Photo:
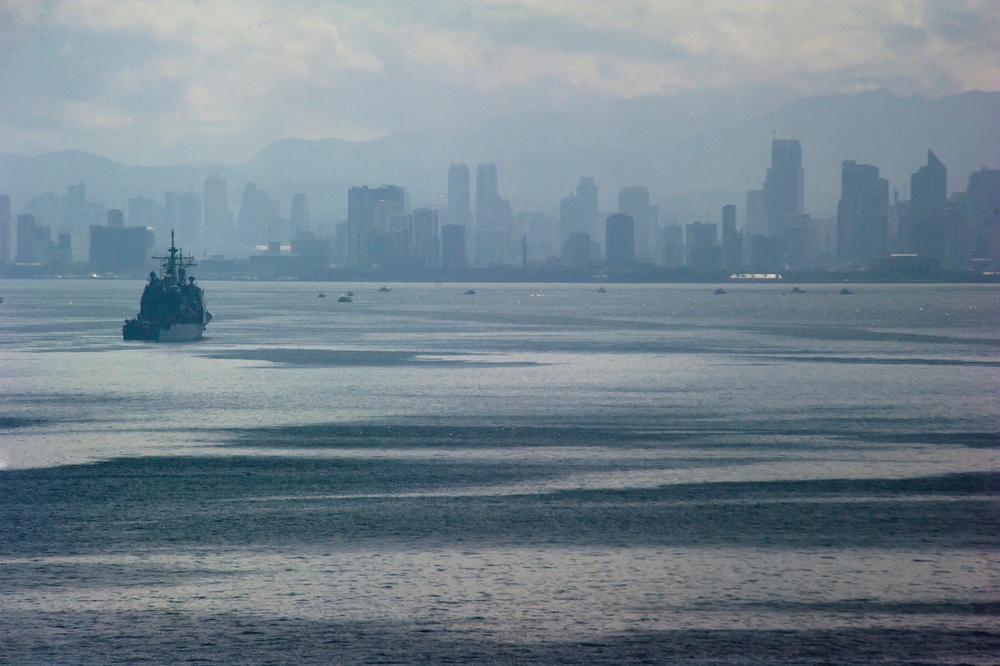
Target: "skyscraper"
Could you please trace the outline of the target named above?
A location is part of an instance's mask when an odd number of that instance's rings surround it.
[[[910,252],[923,256],[942,259],[945,245],[945,211],[947,200],[947,169],[932,151],[927,151],[927,164],[919,168],[911,177],[911,198],[909,210],[904,221],[904,230],[906,249]]]
[[[775,138],[772,143],[771,167],[767,170],[763,188],[763,200],[767,225],[766,235],[777,237],[782,236],[782,222],[784,217],[804,213],[804,171],[802,167],[802,150],[798,139],[779,140]]]
[[[464,226],[468,230],[471,226],[471,220],[470,175],[468,165],[464,163],[452,163],[449,168],[448,175],[448,220],[450,224],[458,224]]]
[[[722,207],[722,247],[723,251],[722,262],[724,268],[736,268],[742,266],[742,241],[743,237],[736,229],[736,206],[732,204]]]
[[[6,264],[10,261],[11,239],[12,235],[11,214],[11,205],[9,195],[0,195],[0,265]]]
[[[211,252],[219,252],[231,247],[233,232],[233,219],[229,207],[227,185],[226,179],[220,176],[210,176],[204,181],[203,190],[203,214],[206,249]]]
[[[498,191],[498,178],[495,163],[482,163],[477,166],[475,236],[476,260],[481,263],[495,264],[504,262],[506,255],[506,246],[512,240],[513,230],[513,216],[509,202],[501,198]]]
[[[349,188],[348,203],[347,255],[348,265],[355,268],[368,268],[380,260],[379,241],[379,233],[388,233],[388,220],[391,215],[404,212],[405,206],[405,190],[402,186],[387,185],[376,188],[366,186]],[[383,229],[377,229],[376,217],[380,218],[379,225]]]
[[[607,218],[605,235],[606,261],[609,266],[616,267],[622,267],[632,265],[635,260],[635,222],[632,217],[624,213],[615,213]]]
[[[650,205],[649,190],[644,186],[623,186],[619,192],[619,212],[627,214],[635,220],[635,242],[636,260],[643,262],[649,262],[653,261],[652,242],[658,220],[658,211],[656,207]]]
[[[297,193],[293,195],[290,212],[290,232],[292,239],[310,230],[310,221],[307,197],[305,193]]]
[[[837,260],[841,265],[866,266],[870,260],[885,255],[889,210],[889,190],[888,181],[879,177],[879,167],[857,163],[853,160],[842,162],[842,181],[841,196],[838,206],[837,229]]]

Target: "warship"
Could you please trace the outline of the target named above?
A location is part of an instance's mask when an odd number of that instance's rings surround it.
[[[205,328],[212,318],[206,307],[203,290],[195,284],[195,278],[186,275],[186,269],[196,265],[191,256],[186,256],[175,246],[173,230],[168,256],[155,256],[151,258],[161,261],[161,273],[151,272],[140,299],[140,310],[135,318],[125,320],[122,330],[123,340],[166,341],[188,341],[202,338]]]

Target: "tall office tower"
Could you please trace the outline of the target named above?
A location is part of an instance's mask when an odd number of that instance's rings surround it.
[[[275,230],[279,216],[280,204],[276,201],[271,199],[266,191],[257,189],[253,182],[248,182],[244,188],[237,217],[238,236],[241,243],[245,245],[258,245],[274,239],[270,237]]]
[[[592,238],[599,238],[602,230],[600,226],[598,196],[598,189],[594,177],[581,177],[577,187],[576,193],[580,208],[582,230],[591,235]]]
[[[985,168],[970,174],[967,188],[969,216],[975,235],[975,244],[974,253],[977,258],[989,259],[995,270],[1000,269],[1000,169],[990,170]]]
[[[466,227],[458,224],[446,224],[441,227],[441,266],[446,269],[458,269],[463,268],[467,265],[466,254]]]
[[[661,229],[659,246],[661,255],[661,260],[664,267],[671,269],[676,269],[681,267],[685,264],[684,230],[678,223],[672,223],[665,226]]]
[[[471,228],[471,209],[470,176],[468,165],[464,163],[452,163],[449,168],[448,175],[448,224],[457,224],[465,226],[467,230]]]
[[[636,226],[635,221],[631,216],[624,213],[615,213],[606,219],[605,243],[606,251],[606,263],[611,267],[620,267],[629,266],[635,263],[636,236],[635,231]]]
[[[513,236],[513,216],[509,202],[501,198],[498,191],[498,182],[496,166],[491,163],[484,163],[477,166],[475,236],[476,258],[477,262],[491,264],[504,263],[506,246]]]
[[[903,224],[907,251],[926,257],[943,258],[945,242],[945,210],[947,199],[947,169],[931,150],[927,150],[927,164],[911,175],[911,198],[909,210]]]
[[[391,185],[375,188],[367,186],[350,188],[348,193],[347,262],[351,268],[369,268],[383,259],[382,248],[388,228],[388,222],[391,215],[405,212],[405,191],[403,187]]]
[[[293,239],[310,230],[310,222],[307,197],[305,193],[297,193],[293,195],[290,212],[290,234]]]
[[[736,205],[730,204],[723,207],[722,212],[722,247],[723,251],[722,262],[724,268],[737,268],[742,266],[743,236],[736,229]]]
[[[165,196],[166,224],[170,229],[163,229],[164,239],[171,230],[175,232],[179,243],[183,243],[183,250],[197,257],[204,251],[204,237],[202,223],[202,204],[200,198],[196,192],[167,192]]]
[[[221,252],[233,248],[233,217],[229,207],[227,180],[220,176],[209,176],[203,183],[203,214],[206,250],[211,253]]]
[[[6,265],[10,260],[10,254],[12,233],[11,216],[11,205],[9,195],[0,195],[0,265]]]
[[[437,210],[424,207],[414,210],[411,216],[410,241],[409,251],[411,256],[416,258],[418,265],[425,267],[436,267],[440,264],[439,241],[438,229],[439,217]]]
[[[652,242],[658,221],[658,209],[650,204],[648,187],[642,186],[623,186],[619,192],[619,212],[627,214],[635,220],[635,237],[636,259],[641,262],[653,262]]]
[[[889,192],[888,181],[879,177],[879,168],[874,166],[858,164],[854,161],[843,161],[842,166],[842,181],[841,196],[838,206],[837,229],[837,259],[839,264],[865,267],[872,259],[885,255],[889,210]]]
[[[560,236],[563,241],[572,233],[582,232],[593,238],[603,237],[603,229],[599,229],[598,196],[598,189],[593,177],[581,177],[575,191],[560,201]]]
[[[767,171],[763,187],[763,200],[767,225],[766,235],[774,237],[781,236],[783,220],[787,217],[804,213],[804,172],[802,166],[802,151],[798,139],[781,140],[773,139],[771,165]]]
[[[694,269],[703,270],[714,270],[721,267],[721,250],[717,242],[717,225],[713,223],[707,225],[697,221],[691,224],[686,225],[685,229],[686,241],[686,254],[687,264]]]
[[[19,214],[17,218],[17,249],[15,261],[19,263],[40,263],[45,264],[50,263],[51,248],[52,246],[50,228],[46,226],[41,226],[37,224],[35,216],[30,214]]]

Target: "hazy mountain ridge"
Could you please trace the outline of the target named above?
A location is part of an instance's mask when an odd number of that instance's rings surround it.
[[[665,218],[716,215],[724,203],[736,203],[742,212],[744,191],[760,187],[769,164],[771,135],[801,139],[806,180],[806,211],[820,217],[833,214],[839,194],[840,163],[848,158],[878,166],[905,199],[910,175],[925,162],[927,148],[933,150],[949,168],[949,191],[964,190],[969,172],[984,166],[1000,167],[1000,92],[970,92],[938,99],[898,97],[885,90],[793,100],[745,118],[738,100],[691,100],[684,98],[602,103],[564,115],[525,115],[415,132],[401,132],[368,142],[290,138],[271,143],[244,165],[204,164],[155,167],[132,166],[80,151],[64,151],[32,157],[0,154],[0,191],[11,193],[15,212],[40,192],[64,193],[67,185],[85,181],[88,199],[123,208],[129,197],[143,195],[162,202],[164,191],[201,189],[204,178],[215,173],[227,177],[234,213],[245,181],[252,181],[288,206],[292,192],[306,191],[313,213],[346,217],[346,192],[351,185],[395,183],[408,187],[414,205],[445,202],[448,163],[468,161],[474,187],[476,162],[491,161],[497,163],[501,194],[510,199],[515,210],[557,210],[559,201],[584,174],[597,178],[603,211],[616,209],[618,188],[628,184],[648,185]],[[757,99],[753,111],[765,108]]]

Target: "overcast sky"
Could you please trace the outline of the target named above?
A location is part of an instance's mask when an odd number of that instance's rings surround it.
[[[728,89],[775,88],[807,96],[885,87],[897,94],[938,96],[975,89],[1000,90],[1000,3],[996,0],[526,0],[467,2],[456,0],[383,1],[121,0],[0,0],[0,151],[31,155],[66,148],[84,149],[136,165],[199,160],[245,161],[273,140],[287,137],[364,139],[475,114],[507,114],[532,109],[567,109],[591,99],[656,97]]]

